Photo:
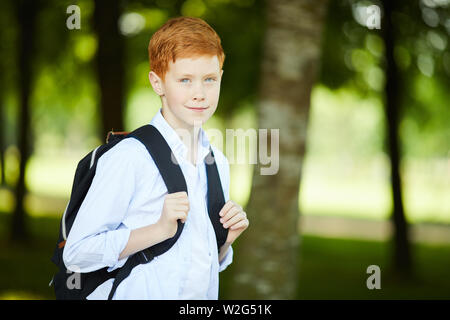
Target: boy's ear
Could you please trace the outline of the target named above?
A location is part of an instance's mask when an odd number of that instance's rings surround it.
[[[161,79],[155,72],[151,71],[149,73],[149,80],[155,92],[160,96],[164,95],[164,93],[162,81]]]

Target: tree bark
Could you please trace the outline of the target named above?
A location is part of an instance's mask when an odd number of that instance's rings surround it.
[[[388,147],[391,170],[391,182],[393,205],[392,220],[394,233],[393,236],[394,249],[393,253],[394,269],[398,274],[409,275],[412,267],[410,243],[409,238],[409,227],[406,220],[402,198],[402,188],[400,170],[400,160],[401,154],[399,142],[399,116],[401,104],[401,99],[400,95],[402,91],[399,71],[395,62],[394,56],[395,36],[396,32],[393,20],[394,2],[388,0],[383,1],[384,11],[384,26],[382,33],[385,49],[386,70],[385,99],[385,114],[387,121],[387,129]]]
[[[268,150],[271,150],[271,140],[270,129],[279,129],[279,171],[273,175],[261,175],[261,163],[255,166],[249,203],[245,209],[250,221],[250,228],[237,240],[235,258],[232,269],[233,274],[230,294],[232,299],[294,299],[297,293],[298,273],[299,233],[298,229],[299,203],[298,199],[302,160],[305,152],[306,133],[311,91],[318,71],[320,55],[322,29],[325,15],[326,1],[286,0],[268,0],[266,10],[267,27],[263,47],[258,109],[259,129],[268,129]]]
[[[118,22],[122,12],[121,5],[121,1],[117,1],[95,0],[94,23],[98,38],[98,50],[96,60],[97,72],[100,90],[101,137],[106,137],[107,132],[111,130],[120,131],[124,130],[124,125],[123,116],[125,72],[124,61],[124,40],[119,31]]]

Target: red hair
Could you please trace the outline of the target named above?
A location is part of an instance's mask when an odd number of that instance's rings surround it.
[[[210,26],[203,20],[199,18],[187,17],[179,17],[170,19],[154,33],[149,43],[148,50],[150,69],[157,74],[163,80],[168,69],[170,61],[174,62],[179,58],[197,57],[203,55],[217,56],[220,64],[220,68],[222,68],[225,57],[220,38],[211,26]]]

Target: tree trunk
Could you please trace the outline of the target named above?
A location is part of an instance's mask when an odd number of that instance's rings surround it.
[[[391,171],[391,178],[393,205],[393,212],[391,216],[394,228],[394,236],[393,240],[394,244],[394,268],[397,273],[405,275],[409,275],[411,271],[411,254],[409,236],[409,228],[405,216],[402,198],[402,190],[400,172],[400,158],[401,154],[400,150],[398,129],[399,125],[399,113],[401,105],[400,98],[401,90],[401,82],[398,69],[394,59],[395,36],[396,32],[393,20],[394,2],[388,0],[383,1],[384,11],[384,27],[382,33],[385,49],[386,70],[385,101],[385,113],[387,121],[387,128],[388,146]]]
[[[279,129],[279,171],[272,175],[261,175],[261,163],[256,165],[253,177],[251,194],[246,211],[250,221],[250,228],[237,240],[230,295],[234,299],[294,299],[297,293],[298,275],[299,231],[298,233],[299,204],[298,199],[302,160],[305,152],[306,133],[311,91],[319,66],[322,30],[326,6],[326,1],[286,0],[267,0],[267,27],[263,47],[262,67],[258,108],[259,129],[268,129],[268,150],[271,150],[271,140],[270,129]],[[272,160],[277,155],[271,154]]]
[[[5,114],[4,109],[4,103],[3,99],[4,95],[2,89],[0,89],[0,182],[0,187],[2,186],[6,186],[5,172],[5,157],[4,157],[6,146],[5,148],[6,142],[6,122],[4,114]],[[0,80],[3,84],[3,78],[0,78]],[[1,87],[3,88],[2,84],[0,84]]]
[[[125,73],[124,70],[124,42],[123,37],[119,32],[118,22],[121,14],[121,1],[117,1],[95,0],[94,23],[98,38],[98,50],[96,58],[97,72],[100,90],[101,137],[105,137],[107,132],[111,130],[120,131],[124,130],[123,114]]]
[[[31,152],[30,107],[29,103],[31,91],[32,76],[32,72],[31,68],[34,51],[34,42],[35,36],[34,32],[38,6],[37,2],[32,0],[22,0],[15,2],[15,10],[16,10],[19,28],[18,35],[18,65],[19,91],[20,95],[19,99],[19,126],[18,147],[20,151],[19,178],[15,190],[16,206],[12,218],[11,235],[12,241],[19,241],[26,240],[28,237],[25,221],[26,214],[24,206],[24,198],[26,194],[25,176],[26,172],[26,165]]]

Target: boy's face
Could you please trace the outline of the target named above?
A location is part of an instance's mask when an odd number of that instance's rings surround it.
[[[220,93],[220,86],[223,70],[220,70],[220,65],[217,56],[204,56],[190,58],[179,58],[173,63],[171,61],[163,82],[154,72],[150,72],[149,79],[156,93],[162,97],[163,113],[168,123],[177,128],[191,128],[195,126],[200,126],[210,118],[214,113],[217,107]]]

